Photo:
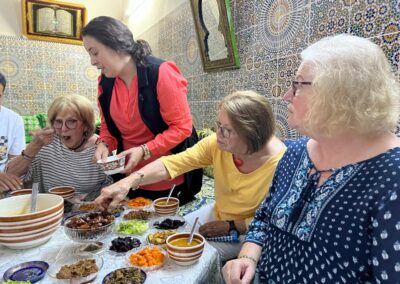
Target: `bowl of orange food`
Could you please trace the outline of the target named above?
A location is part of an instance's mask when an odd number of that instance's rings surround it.
[[[158,269],[162,267],[166,261],[167,255],[166,251],[159,247],[155,246],[148,246],[143,248],[136,250],[127,256],[127,262],[130,266],[138,268],[144,271],[150,271]]]
[[[164,216],[171,215],[175,215],[177,212],[179,208],[179,199],[174,197],[170,197],[168,200],[168,197],[157,198],[153,203],[153,205],[155,212],[159,215]]]
[[[149,199],[142,197],[137,197],[127,201],[126,204],[129,208],[140,209],[149,209],[153,202],[151,199]]]

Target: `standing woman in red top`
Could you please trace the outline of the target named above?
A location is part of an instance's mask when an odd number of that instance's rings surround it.
[[[93,19],[83,28],[82,33],[84,46],[91,58],[91,64],[101,70],[101,75],[99,79],[98,100],[101,116],[100,136],[94,157],[95,161],[106,158],[113,150],[117,149],[120,156],[127,156],[128,160],[125,166],[125,175],[136,174],[135,169],[139,169],[162,156],[180,152],[193,145],[198,141],[196,132],[192,125],[191,115],[187,99],[187,81],[173,62],[164,60],[154,57],[143,51],[141,45],[134,41],[133,36],[128,27],[119,20],[109,17],[102,16]],[[174,195],[178,197],[182,204],[190,201],[201,188],[202,176],[201,170],[197,170],[170,180],[152,184],[130,192],[129,197],[141,196],[153,199],[168,195],[169,189],[176,183]]]

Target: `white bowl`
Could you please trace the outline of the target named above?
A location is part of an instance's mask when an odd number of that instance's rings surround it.
[[[57,195],[51,194],[43,194],[39,193],[37,197],[37,210],[30,214],[31,194],[14,196],[0,200],[0,244],[13,249],[23,249],[37,246],[49,240],[54,232],[59,228],[63,216],[64,204],[63,198]]]
[[[115,155],[107,157],[107,162],[103,162],[102,160],[98,160],[97,163],[104,172],[105,174],[110,175],[116,174],[121,172],[124,170],[125,162],[125,156],[120,158],[117,156]]]

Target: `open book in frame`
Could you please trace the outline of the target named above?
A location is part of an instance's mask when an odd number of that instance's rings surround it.
[[[23,34],[29,39],[36,40],[40,40],[73,44],[82,44],[81,28],[87,23],[87,9],[82,5],[57,1],[43,0],[21,0],[22,10],[22,14]]]

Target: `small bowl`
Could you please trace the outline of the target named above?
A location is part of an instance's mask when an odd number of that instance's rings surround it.
[[[127,274],[131,277],[128,278],[130,278],[137,275],[137,276],[142,278],[142,280],[140,281],[136,281],[135,283],[141,284],[145,282],[147,277],[146,273],[142,270],[134,267],[128,267],[124,268],[121,268],[113,271],[107,274],[103,279],[102,284],[117,283],[115,282],[108,282],[107,280],[111,278],[114,274],[118,273]]]
[[[32,194],[32,189],[21,189],[19,190],[11,191],[9,194],[12,196],[24,195],[28,194]]]
[[[38,282],[40,280],[44,277],[49,267],[49,263],[42,261],[31,261],[22,263],[12,267],[5,271],[3,278],[4,281],[10,280],[13,281],[29,281],[32,283]]]
[[[166,202],[168,198],[166,197],[156,199],[153,203],[153,206],[156,213],[159,215],[163,216],[174,215],[177,213],[179,206],[179,199],[171,196],[167,204]]]
[[[126,256],[126,259],[127,263],[129,266],[137,268],[147,272],[156,270],[160,268],[164,265],[167,258],[167,252],[163,249],[157,246],[147,246],[145,247],[141,247],[137,249],[134,250]],[[132,264],[129,259],[132,254],[140,253],[141,251],[145,249],[150,249],[158,249],[163,255],[163,259],[162,263],[156,265],[148,266],[140,266]]]
[[[148,230],[150,226],[149,221],[145,220],[131,220],[127,221],[119,222],[115,227],[115,233],[118,235],[126,236],[133,235],[140,235],[147,231]],[[122,231],[120,228],[124,226],[131,226],[131,230],[125,229],[127,230]],[[142,226],[141,228],[139,227]]]
[[[150,199],[142,197],[136,197],[129,200],[127,200],[126,205],[128,208],[135,209],[147,210],[151,208],[153,201]]]
[[[187,266],[196,263],[201,256],[202,255],[205,243],[205,238],[201,235],[196,233],[194,234],[192,243],[195,242],[195,245],[185,246],[181,246],[176,242],[181,242],[181,244],[186,243],[190,235],[187,231],[183,233],[178,233],[168,237],[166,242],[167,246],[166,246],[169,258],[177,264],[183,266]]]
[[[59,259],[55,263],[50,266],[48,272],[50,276],[56,279],[56,283],[65,283],[74,284],[91,283],[95,279],[102,268],[104,263],[104,258],[98,255],[86,256],[72,255],[68,255]],[[88,275],[89,276],[66,279],[58,279],[56,275],[60,270],[63,266],[68,265],[74,264],[80,261],[86,259],[94,259],[98,268],[98,271]]]
[[[105,245],[103,242],[99,241],[94,241],[96,242],[89,243],[82,245],[77,248],[76,253],[78,255],[85,256],[89,256],[93,255],[102,254],[105,250]]]
[[[107,162],[103,162],[102,160],[98,160],[97,163],[104,172],[105,174],[110,175],[116,174],[121,172],[124,170],[125,162],[125,156],[120,158],[117,156],[115,155],[107,157]]]
[[[112,231],[115,221],[114,217],[112,215],[112,221],[105,225],[98,227],[85,229],[79,228],[72,228],[67,225],[72,222],[73,218],[86,218],[91,216],[95,216],[97,214],[104,214],[101,212],[90,212],[88,213],[83,213],[77,214],[69,218],[64,221],[64,231],[68,238],[69,238],[73,241],[80,243],[88,243],[100,240],[109,235]]]
[[[181,232],[186,231],[191,229],[189,228],[188,230],[186,220],[182,217],[178,215],[174,215],[176,216],[170,216],[166,217],[166,216],[153,219],[152,222],[151,227],[157,230],[176,230]],[[180,224],[177,222],[180,221]]]
[[[75,192],[75,187],[71,186],[57,186],[59,187],[54,187],[48,190],[49,192],[50,193],[58,195],[64,198],[65,199],[69,199],[73,197]]]
[[[160,230],[148,235],[147,238],[146,237],[148,243],[152,245],[156,245],[164,247],[166,246],[166,239],[170,236],[177,233],[177,231],[175,230]]]
[[[140,247],[142,244],[141,240],[135,237],[132,237],[129,236],[125,237],[119,237],[115,238],[111,241],[111,245],[109,247],[108,252],[110,255],[117,256],[124,256],[134,250]],[[133,247],[128,250],[124,251],[120,251],[112,250],[111,248],[114,246],[121,246],[121,247],[126,245],[123,240],[120,240],[123,238],[128,238],[132,241],[134,242],[133,245]],[[124,247],[127,248],[129,247]]]

